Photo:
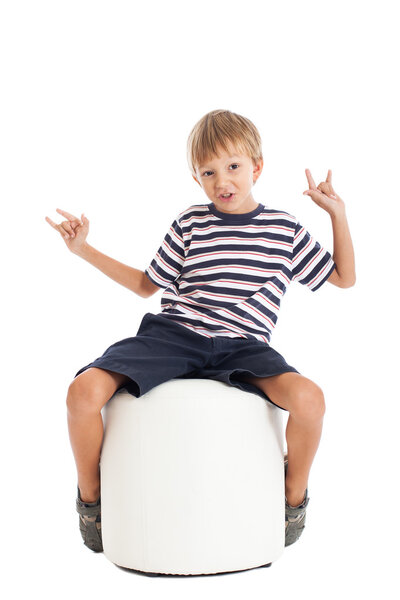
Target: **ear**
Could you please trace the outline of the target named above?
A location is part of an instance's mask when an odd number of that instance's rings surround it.
[[[253,171],[253,184],[255,183],[261,174],[263,167],[264,162],[261,158],[254,166]]]

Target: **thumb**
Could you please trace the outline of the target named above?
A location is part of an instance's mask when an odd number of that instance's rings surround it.
[[[307,195],[307,196],[311,197],[312,200],[319,205],[320,202],[323,197],[323,194],[318,190],[308,190],[304,192],[303,191],[303,195]]]

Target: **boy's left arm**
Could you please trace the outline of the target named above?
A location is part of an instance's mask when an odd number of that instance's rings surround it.
[[[332,170],[328,171],[327,179],[316,186],[309,169],[305,170],[309,185],[309,189],[302,194],[309,195],[316,204],[328,212],[332,221],[334,251],[332,257],[336,265],[336,267],[327,280],[331,283],[342,288],[347,288],[352,286],[356,283],[354,248],[353,247],[343,200],[337,195],[332,186]]]

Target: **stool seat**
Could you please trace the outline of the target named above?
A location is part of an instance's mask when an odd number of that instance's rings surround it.
[[[284,474],[284,459],[282,411],[257,395],[211,379],[173,379],[154,388],[138,399],[121,387],[103,409],[105,428],[100,464],[101,474],[102,526],[104,555],[116,565],[152,574],[190,575],[224,573],[269,565],[283,553],[285,537]]]

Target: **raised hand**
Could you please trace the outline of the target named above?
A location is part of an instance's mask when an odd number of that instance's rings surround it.
[[[50,225],[60,233],[70,251],[74,253],[78,252],[84,244],[89,231],[89,221],[82,212],[81,219],[80,219],[67,212],[57,208],[56,211],[68,219],[59,224],[54,223],[50,218],[46,216],[45,219]]]
[[[332,216],[345,211],[345,206],[343,200],[337,195],[332,186],[332,171],[328,170],[326,181],[321,182],[317,187],[312,177],[310,170],[306,168],[305,172],[309,185],[309,190],[303,192],[303,195],[309,195],[316,204],[328,212]]]

